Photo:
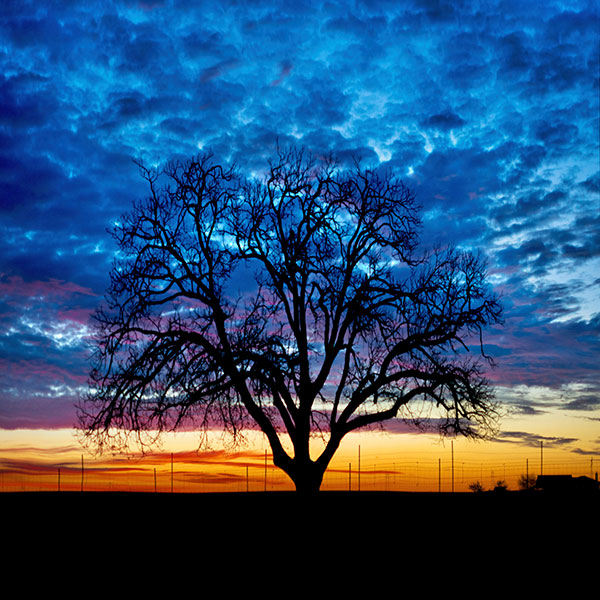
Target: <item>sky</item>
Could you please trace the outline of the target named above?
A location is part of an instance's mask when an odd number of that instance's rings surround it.
[[[0,9],[0,438],[19,429],[34,438],[36,431],[69,430],[74,425],[76,396],[85,389],[89,367],[90,313],[102,301],[115,248],[106,230],[147,190],[133,159],[155,164],[211,150],[220,161],[234,163],[248,176],[260,174],[276,145],[299,145],[316,154],[334,152],[343,162],[359,156],[368,165],[385,165],[401,176],[423,207],[424,241],[481,250],[488,258],[490,282],[503,299],[505,324],[489,334],[487,348],[499,365],[491,375],[507,414],[497,442],[534,446],[545,440],[577,455],[600,456],[600,232],[599,11],[597,1],[405,1],[181,2],[177,0],[61,2],[5,0]]]

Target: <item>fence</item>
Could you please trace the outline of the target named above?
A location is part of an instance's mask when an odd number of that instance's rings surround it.
[[[288,477],[273,465],[270,454],[257,455],[217,462],[190,458],[189,454],[164,456],[162,461],[143,459],[124,464],[113,464],[81,458],[79,465],[34,465],[14,462],[0,463],[0,492],[23,491],[129,491],[195,493],[214,492],[284,491],[295,489]],[[356,491],[371,490],[388,491],[465,492],[473,482],[479,482],[484,489],[493,489],[498,482],[503,482],[511,490],[519,489],[519,479],[527,475],[532,478],[539,474],[568,474],[579,476],[597,477],[599,458],[567,459],[563,456],[542,458],[510,457],[503,459],[478,459],[463,455],[438,457],[426,456],[361,456],[359,451],[353,461],[334,463],[325,474],[322,490],[347,490]]]

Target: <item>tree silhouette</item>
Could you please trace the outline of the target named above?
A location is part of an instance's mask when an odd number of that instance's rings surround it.
[[[480,436],[491,430],[497,414],[492,392],[481,371],[482,330],[501,319],[499,300],[487,290],[482,258],[456,249],[435,250],[416,256],[420,221],[414,195],[395,176],[359,166],[344,171],[333,158],[316,159],[297,149],[278,150],[263,179],[244,180],[234,169],[220,166],[209,153],[183,163],[171,163],[161,172],[139,165],[150,191],[112,230],[119,247],[104,307],[96,312],[95,364],[91,372],[89,393],[79,405],[79,426],[87,441],[102,450],[121,448],[133,434],[139,443],[152,444],[159,433],[190,425],[201,431],[219,428],[236,438],[247,426],[261,429],[271,445],[274,463],[292,479],[298,492],[318,491],[325,471],[345,435],[396,418],[420,425],[435,425],[441,432]],[[322,436],[322,453],[311,457],[311,439]],[[481,349],[477,360],[468,353],[471,343]]]
[[[495,485],[494,490],[496,492],[504,492],[508,490],[508,486],[504,480],[498,480]]]
[[[479,493],[484,491],[483,485],[478,481],[477,481],[470,483],[468,487],[470,491],[474,492],[475,493]]]
[[[518,479],[518,486],[520,490],[526,490],[533,489],[537,480],[537,476],[533,474],[521,474]]]

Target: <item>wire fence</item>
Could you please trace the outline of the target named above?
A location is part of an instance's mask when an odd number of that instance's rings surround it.
[[[11,463],[0,464],[0,492],[29,491],[118,491],[195,493],[218,492],[286,491],[295,489],[293,484],[285,474],[273,465],[271,455],[266,453],[245,461],[233,460],[229,463],[195,462],[188,457],[181,458],[174,454],[167,460],[158,465],[139,460],[129,464],[115,466],[82,458],[79,465],[31,465]],[[566,474],[598,478],[600,457],[570,459],[549,457],[544,460],[510,457],[505,460],[474,459],[467,457],[404,457],[359,457],[352,462],[333,464],[325,474],[321,489],[329,491],[387,491],[466,492],[477,482],[484,490],[491,489],[500,484],[511,490],[521,489],[524,478],[534,481],[537,475]]]

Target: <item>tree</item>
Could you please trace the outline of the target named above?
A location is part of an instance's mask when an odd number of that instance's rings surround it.
[[[484,491],[483,485],[478,481],[477,481],[470,483],[468,487],[470,491],[474,492],[475,493],[479,493]]]
[[[263,179],[244,179],[232,168],[220,166],[209,153],[183,163],[169,163],[162,172],[139,165],[150,192],[112,230],[120,251],[112,270],[105,306],[96,313],[95,363],[90,375],[90,392],[79,405],[79,425],[87,440],[100,449],[122,447],[133,434],[141,444],[154,443],[153,435],[192,423],[201,431],[217,427],[236,438],[247,426],[260,428],[270,443],[274,463],[292,479],[298,491],[318,491],[325,471],[345,435],[360,428],[375,426],[397,417],[418,425],[436,424],[441,432],[480,437],[492,429],[497,412],[490,386],[482,373],[482,330],[501,319],[500,301],[487,289],[484,261],[478,256],[451,248],[416,254],[421,223],[413,193],[391,174],[359,166],[345,171],[331,157],[317,160],[298,149],[278,150]],[[311,439],[320,434],[324,449],[315,459],[311,455]],[[480,359],[470,358],[469,345],[481,347]]]
[[[496,492],[504,492],[508,490],[508,486],[504,480],[498,480],[495,485],[494,490]]]
[[[518,486],[520,490],[528,490],[534,488],[538,476],[531,474],[521,474],[518,479]]]

